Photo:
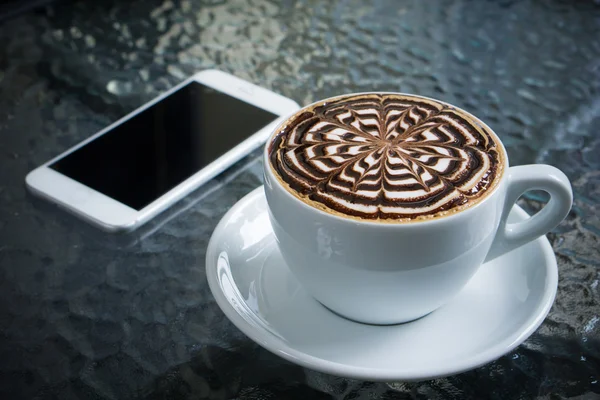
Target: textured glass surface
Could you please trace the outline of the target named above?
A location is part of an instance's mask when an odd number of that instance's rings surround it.
[[[600,41],[600,7],[597,2],[548,0],[526,1],[268,1],[264,0],[200,1],[66,1],[1,23],[0,27],[0,397],[51,399],[205,398],[272,399],[462,399],[597,398],[600,392]],[[25,173],[199,70],[215,66],[304,103],[342,93],[375,90],[404,91],[435,97],[465,108],[489,123],[505,142],[512,165],[536,162],[553,164],[571,178],[576,196],[572,213],[548,236],[557,254],[560,278],[557,299],[547,319],[535,334],[512,353],[488,365],[457,376],[420,383],[371,383],[338,378],[307,370],[276,357],[249,340],[226,319],[209,293],[204,270],[205,251],[211,232],[224,213],[239,199],[261,183],[261,162],[255,153],[184,201],[160,220],[130,237],[102,235],[58,209],[28,195],[24,187]],[[548,199],[532,192],[521,203],[530,212],[536,211]]]

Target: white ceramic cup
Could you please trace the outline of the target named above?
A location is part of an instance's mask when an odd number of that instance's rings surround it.
[[[359,322],[375,324],[391,324],[407,322],[424,316],[446,303],[462,289],[484,261],[488,261],[547,233],[562,221],[569,212],[572,202],[572,190],[568,179],[560,170],[548,165],[529,165],[509,167],[507,157],[500,182],[482,201],[458,213],[422,222],[398,223],[384,223],[340,217],[310,206],[290,193],[275,176],[268,157],[269,139],[264,152],[265,190],[270,219],[280,252],[291,271],[306,291],[326,307],[342,316]],[[528,190],[542,190],[551,194],[550,202],[538,213],[526,221],[514,224],[507,224],[508,214],[518,198]]]

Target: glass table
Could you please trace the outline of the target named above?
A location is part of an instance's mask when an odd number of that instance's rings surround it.
[[[393,1],[269,1],[265,0],[199,1],[112,0],[104,2],[64,1],[5,20],[0,25],[0,397],[4,399],[34,398],[39,399],[228,399],[483,399],[593,399],[600,395],[600,7],[595,2],[569,2],[556,0],[476,2],[457,0],[445,2]],[[263,182],[258,150],[133,235],[105,235],[26,192],[23,180],[27,172],[196,72],[207,67],[222,69],[303,103],[347,92],[379,90],[410,92],[442,99],[472,111],[498,132],[507,147],[512,164],[547,163],[561,168],[572,181],[576,200],[570,216],[548,235],[559,263],[559,287],[554,307],[539,330],[516,350],[489,365],[456,376],[419,383],[371,383],[329,376],[284,361],[248,339],[226,319],[209,292],[204,269],[205,250],[213,228],[232,205]],[[542,193],[531,192],[519,203],[532,214],[548,200]]]

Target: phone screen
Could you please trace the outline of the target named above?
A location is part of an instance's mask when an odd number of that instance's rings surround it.
[[[135,209],[140,210],[276,119],[276,115],[238,99],[197,82],[191,82],[130,119],[55,162],[49,167],[93,189]]]

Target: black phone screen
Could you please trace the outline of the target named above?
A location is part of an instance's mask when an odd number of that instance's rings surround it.
[[[191,82],[130,119],[55,162],[49,167],[89,187],[137,210],[141,209],[185,180],[278,117],[274,114],[197,82]]]

